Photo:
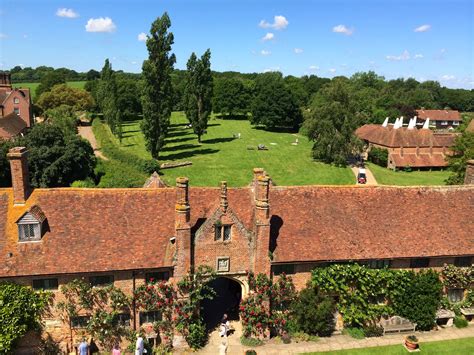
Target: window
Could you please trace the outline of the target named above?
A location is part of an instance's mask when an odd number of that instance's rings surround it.
[[[273,274],[275,275],[279,275],[283,273],[287,274],[287,275],[296,273],[295,272],[295,264],[280,264],[276,265],[273,265]]]
[[[153,323],[161,320],[161,313],[158,311],[151,311],[149,312],[140,312],[140,326],[144,324],[145,323]]]
[[[91,286],[104,286],[113,285],[114,279],[115,278],[111,275],[102,275],[100,276],[91,276],[89,279]]]
[[[458,126],[459,125],[459,121],[453,121],[452,124],[454,126]]]
[[[19,240],[22,241],[27,241],[40,240],[41,238],[41,231],[40,224],[38,223],[30,223],[28,224],[18,224],[19,232]]]
[[[448,289],[448,297],[449,301],[455,303],[457,302],[461,302],[464,298],[464,289]]]
[[[77,316],[71,318],[71,327],[74,328],[86,328],[87,326],[88,321],[90,320],[90,316]]]
[[[17,114],[18,116],[20,113],[20,112],[19,108],[15,107],[13,110],[13,112]]]
[[[153,281],[166,281],[169,279],[170,275],[169,271],[163,271],[161,272],[156,272],[146,273],[145,278],[145,282],[147,283]]]
[[[15,104],[19,104],[20,100],[19,102],[19,98],[15,97],[13,100],[14,105]]]
[[[472,257],[457,257],[456,259],[455,257],[454,265],[458,267],[468,267],[472,265]]]
[[[58,288],[58,279],[56,278],[49,278],[47,279],[41,279],[33,280],[33,289],[38,290],[57,290]]]
[[[368,268],[374,269],[378,269],[389,268],[391,264],[391,261],[389,260],[368,260],[366,264]]]
[[[429,266],[429,258],[417,258],[415,259],[411,259],[410,262],[410,268],[424,268]]]
[[[220,240],[227,241],[231,240],[231,236],[232,226],[230,225],[215,225],[215,240],[218,241]]]
[[[117,314],[117,322],[119,325],[129,327],[131,323],[130,321],[131,319],[131,315],[128,313],[119,313],[121,314]]]
[[[443,125],[448,125],[448,121],[441,121],[440,124]]]

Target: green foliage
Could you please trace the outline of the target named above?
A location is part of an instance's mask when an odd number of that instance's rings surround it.
[[[356,328],[346,327],[348,328],[344,328],[342,333],[351,336],[352,338],[359,339],[363,339],[365,338],[365,334],[363,330],[360,328]]]
[[[311,335],[326,336],[330,336],[334,330],[335,324],[334,316],[335,308],[334,302],[330,297],[320,294],[316,288],[309,286],[301,291],[292,306],[292,316],[299,330],[303,332]]]
[[[59,288],[64,298],[56,304],[56,308],[60,314],[63,322],[70,326],[72,317],[79,315],[90,315],[86,327],[87,333],[105,347],[110,349],[124,337],[128,336],[128,328],[118,322],[118,314],[123,313],[129,313],[131,305],[130,299],[118,288],[112,285],[104,287],[93,287],[83,279],[75,279]]]
[[[55,85],[64,84],[66,83],[66,79],[65,75],[56,71],[52,71],[44,75],[40,82],[35,91],[36,97],[40,97],[41,94],[50,91]]]
[[[379,326],[375,325],[370,325],[363,328],[363,332],[366,338],[367,337],[379,337],[383,336],[383,328]]]
[[[388,151],[389,150],[380,148],[372,147],[369,152],[368,155],[368,160],[380,166],[385,168],[387,167],[388,159]]]
[[[82,89],[71,87],[65,84],[55,85],[50,91],[42,93],[37,99],[36,104],[44,111],[64,105],[71,106],[74,111],[87,111],[94,107],[95,103],[90,93]]]
[[[252,116],[251,117],[251,123],[255,125],[262,125],[269,129],[277,127],[282,127],[298,129],[302,121],[302,114],[290,89],[286,86],[281,73],[266,73],[258,76],[255,83],[255,91],[251,107]]]
[[[146,43],[149,54],[149,58],[143,62],[142,73],[144,79],[144,83],[142,99],[143,119],[141,127],[145,138],[147,150],[150,152],[153,158],[158,158],[160,150],[164,145],[164,140],[169,126],[169,122],[173,105],[173,97],[171,75],[176,59],[174,54],[169,54],[172,45],[174,41],[174,37],[172,33],[168,32],[171,22],[166,11],[161,18],[159,17],[152,23],[150,33]]]
[[[83,180],[92,176],[96,161],[93,150],[88,142],[76,136],[65,137],[61,129],[55,125],[45,124],[38,124],[33,127],[25,138],[24,142],[29,150],[28,162],[29,164],[30,180],[33,187],[43,187],[68,186],[76,180]]]
[[[255,347],[263,345],[263,341],[260,339],[251,337],[247,337],[243,335],[242,335],[240,339],[241,344],[248,347]]]
[[[215,80],[213,105],[214,111],[222,114],[226,114],[231,116],[238,115],[246,115],[250,108],[250,93],[241,80],[234,78],[222,78],[224,79]]]
[[[198,59],[193,51],[187,63],[187,67],[186,84],[184,100],[185,104],[185,111],[187,118],[192,125],[193,131],[198,137],[198,142],[201,142],[201,136],[206,132],[208,121],[212,111],[213,78],[210,67],[211,65],[210,61],[211,53],[209,49],[202,55],[201,59]]]
[[[451,171],[453,172],[451,176],[447,179],[447,183],[451,185],[456,184],[463,184],[464,182],[466,168],[468,160],[474,159],[474,132],[470,132],[466,130],[459,136],[455,139],[454,144],[452,148],[454,155],[448,157],[449,166]]]
[[[311,341],[314,342],[319,340],[319,337],[317,336],[312,335],[299,331],[295,331],[297,332],[291,332],[291,336],[294,341],[298,343],[299,342],[307,342]]]
[[[457,315],[454,319],[454,325],[458,328],[464,328],[468,326],[469,324],[467,320],[464,317],[458,316]]]
[[[404,317],[417,324],[417,330],[431,330],[435,324],[436,320],[436,311],[440,308],[441,300],[442,285],[438,273],[432,270],[421,271],[412,275],[412,280],[408,282],[402,292],[398,294],[394,297],[394,309],[397,315]]]
[[[77,118],[72,107],[66,105],[62,105],[55,108],[50,109],[45,112],[45,118],[52,124],[60,128],[64,136],[72,136],[77,134]]]
[[[340,79],[334,80],[319,91],[315,97],[305,118],[303,129],[305,133],[314,143],[312,151],[313,157],[318,160],[328,163],[334,163],[340,166],[345,166],[347,158],[352,154],[360,152],[362,145],[361,141],[352,133],[362,124],[365,115],[357,110],[356,103],[350,90],[350,85],[347,80]]]
[[[200,318],[197,321],[190,324],[185,340],[192,349],[199,349],[205,346],[208,337],[205,325]]]
[[[10,163],[7,158],[8,150],[14,146],[13,141],[0,140],[0,187],[7,187],[11,186],[11,178]]]
[[[466,267],[457,267],[451,264],[445,264],[441,273],[443,281],[444,286],[448,288],[467,288],[474,283],[474,266]]]
[[[12,353],[16,342],[29,330],[35,329],[39,329],[39,322],[43,313],[47,309],[52,297],[51,293],[43,292],[36,292],[28,287],[6,282],[1,282],[0,287],[0,353],[5,354]]]

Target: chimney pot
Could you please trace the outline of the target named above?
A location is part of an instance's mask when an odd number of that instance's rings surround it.
[[[14,204],[24,204],[28,198],[31,191],[29,180],[28,161],[27,162],[28,155],[28,151],[26,147],[15,147],[10,149],[7,156],[10,162],[11,171],[12,179],[12,183],[14,198]]]
[[[176,204],[175,209],[177,214],[176,219],[177,227],[183,226],[190,222],[190,217],[189,192],[189,179],[185,177],[178,177],[176,180],[176,185],[177,189],[176,196]]]
[[[221,181],[221,187],[220,204],[221,208],[224,213],[225,213],[228,207],[227,190],[227,182],[225,181]]]

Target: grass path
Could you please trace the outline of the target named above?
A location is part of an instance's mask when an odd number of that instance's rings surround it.
[[[421,185],[446,185],[445,181],[451,173],[449,170],[440,171],[414,171],[410,172],[400,171],[393,171],[389,169],[381,167],[375,164],[368,163],[367,166],[372,172],[379,184],[386,185],[414,186]]]
[[[182,176],[188,176],[193,186],[218,186],[219,181],[227,180],[230,186],[246,186],[251,180],[253,167],[262,167],[269,173],[277,185],[336,184],[354,184],[354,178],[350,168],[339,168],[326,164],[314,162],[310,156],[312,144],[304,136],[283,132],[270,132],[252,127],[247,120],[230,120],[212,119],[209,123],[208,133],[201,138],[203,143],[199,144],[191,129],[185,128],[187,122],[184,114],[180,112],[173,112],[171,128],[164,148],[160,156],[160,162],[190,160],[194,165],[186,167],[163,170],[164,178],[169,184],[174,184],[175,177]],[[110,137],[120,149],[144,159],[152,158],[145,148],[144,139],[139,126],[140,121],[133,121],[123,124],[124,137],[121,145],[116,137]],[[258,144],[264,144],[269,150],[261,151],[256,149]],[[233,138],[233,134],[241,133],[241,139]],[[297,138],[299,145],[291,145]],[[248,147],[255,148],[250,151]]]

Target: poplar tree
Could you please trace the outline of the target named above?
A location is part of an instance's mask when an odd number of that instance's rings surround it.
[[[123,116],[119,113],[118,102],[117,87],[115,74],[112,68],[112,64],[106,58],[104,66],[101,72],[101,79],[97,96],[99,102],[98,103],[103,115],[113,134],[117,134],[120,140],[122,139],[121,118]]]
[[[193,131],[198,137],[198,142],[201,142],[201,136],[206,132],[208,121],[212,111],[213,85],[213,80],[210,61],[211,53],[209,48],[199,60],[194,52],[192,53],[187,63],[187,74],[185,94],[185,111],[187,118],[192,125]]]
[[[152,23],[149,37],[147,39],[146,43],[149,54],[148,59],[143,62],[142,69],[144,84],[142,97],[143,119],[141,126],[146,142],[146,147],[154,159],[158,158],[160,151],[164,144],[165,137],[169,126],[171,113],[173,104],[173,94],[171,76],[176,59],[174,54],[170,53],[172,44],[174,43],[174,37],[172,32],[167,32],[172,23],[166,11],[161,18],[159,17]]]

